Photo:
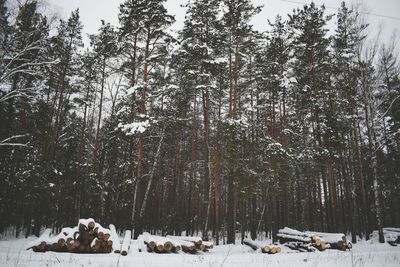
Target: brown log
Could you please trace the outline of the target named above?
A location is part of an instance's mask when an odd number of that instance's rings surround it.
[[[347,247],[347,244],[342,240],[339,241],[335,243],[330,243],[330,247],[333,249],[337,249],[339,250],[346,251]]]
[[[78,227],[79,227],[79,232],[84,232],[88,231],[87,227],[83,224],[81,222]]]
[[[38,252],[45,252],[46,250],[47,243],[44,241],[42,241],[37,247]]]
[[[164,247],[164,245],[162,244],[157,244],[155,248],[155,252],[160,253],[161,253],[165,252]]]
[[[301,252],[315,252],[316,250],[317,249],[310,244],[311,243],[297,242],[288,242],[284,244],[286,245],[285,246],[289,247],[290,249],[297,250]]]
[[[149,252],[155,251],[154,250],[156,246],[156,243],[154,241],[150,241],[148,242],[144,241],[144,245],[145,243]]]
[[[88,228],[89,230],[93,230],[95,226],[95,222],[94,221],[90,221],[88,224]]]
[[[66,242],[64,238],[61,238],[57,240],[57,243],[59,247],[63,247],[64,246]]]
[[[104,235],[104,232],[102,231],[98,231],[97,236],[97,238],[102,239],[103,239]]]
[[[168,253],[172,251],[173,246],[172,242],[168,241],[166,241],[165,243],[164,241],[163,248],[164,246],[164,251]]]
[[[334,233],[314,232],[306,232],[306,234],[315,235],[313,236],[318,236],[324,242],[321,242],[321,249],[323,246],[325,250],[327,248],[327,244],[329,244],[330,248],[335,249],[346,251],[344,250],[352,248],[350,247],[346,237],[343,233]]]
[[[72,241],[71,239],[68,243],[67,241],[67,248],[69,252],[74,252],[78,250],[76,249],[80,246],[80,242],[77,240],[72,239]]]
[[[97,252],[101,252],[101,247],[102,243],[101,240],[97,239],[96,239],[94,247],[94,250]]]
[[[261,248],[258,243],[252,242],[254,241],[246,238],[243,240],[243,244],[244,244],[250,247],[251,248],[255,251],[256,251],[256,250]]]
[[[272,249],[271,248],[270,246],[265,246],[262,248],[262,252],[265,253],[270,253]]]
[[[61,248],[58,244],[57,242],[55,243],[50,244],[49,250],[51,251],[58,252],[62,249]]]
[[[194,244],[189,246],[185,245],[181,245],[182,251],[186,253],[190,253],[192,254],[196,252],[196,248]]]
[[[181,250],[182,250],[181,246],[179,245],[174,245],[172,249],[172,252],[176,253],[180,251]]]
[[[102,238],[104,241],[108,241],[110,237],[110,234],[109,233],[105,233]]]
[[[208,250],[213,249],[213,245],[214,246],[212,242],[203,241],[203,245],[205,246],[205,250]]]
[[[201,247],[202,249],[202,240],[197,240],[199,241],[193,241],[194,245],[195,243],[196,248],[202,250]]]

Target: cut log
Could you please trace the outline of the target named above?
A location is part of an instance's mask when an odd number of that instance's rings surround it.
[[[303,236],[291,235],[286,234],[282,233],[278,233],[277,235],[279,238],[280,243],[283,244],[289,242],[296,242],[311,243],[312,241],[310,237]]]
[[[50,242],[50,235],[52,230],[50,228],[46,228],[48,229],[45,229],[38,239],[33,241],[29,243],[26,249],[28,250],[31,249],[36,252],[45,252],[45,249],[48,242]]]
[[[284,228],[279,230],[277,235],[279,238],[280,243],[282,244],[290,242],[301,242],[305,244],[310,244],[316,248],[321,251],[325,250],[327,248],[326,243],[326,242],[323,237],[322,237],[315,232],[303,232],[293,229],[286,227]]]
[[[203,245],[204,245],[206,250],[208,250],[213,249],[214,245],[212,242],[207,241],[203,241]]]
[[[175,245],[179,244],[183,252],[188,253],[195,254],[197,250],[195,245],[193,242],[187,241],[177,238],[174,236],[167,235],[167,238],[171,240]]]
[[[251,240],[253,239],[246,238],[242,241],[244,242],[242,243],[248,246],[254,250],[255,251],[260,250],[260,252],[263,248],[258,242]]]
[[[177,244],[173,246],[172,251],[172,252],[176,253],[180,251],[181,251],[182,248],[180,247],[182,246]]]
[[[172,242],[173,247],[171,251],[171,252],[176,253],[182,250],[182,249],[181,245],[179,241],[173,239],[169,239],[170,241],[171,242]]]
[[[172,239],[181,240],[190,242],[194,243],[197,249],[201,249],[200,248],[203,242],[202,238],[198,237],[182,236],[176,236],[168,235],[165,237]]]
[[[130,230],[126,230],[125,233],[125,234],[121,249],[121,255],[124,256],[128,255],[129,250],[130,248],[130,244],[132,233]]]
[[[258,250],[262,252],[263,253],[267,253],[272,254],[279,253],[281,252],[281,248],[277,246],[272,245],[268,245],[260,244],[259,242],[252,240],[248,238],[245,238],[243,241],[244,244],[250,246],[253,250],[257,251]]]
[[[92,222],[91,220],[88,224],[88,228],[89,230],[93,230],[95,226],[95,224],[94,219]]]
[[[164,247],[164,251],[168,253],[172,251],[173,245],[171,241],[166,241],[166,243],[165,241],[163,245]]]
[[[142,234],[144,242],[147,246],[149,252],[154,251],[158,253],[169,253],[173,252],[173,247],[176,246],[177,242],[172,239],[164,237],[149,234],[149,233],[146,232]],[[175,250],[176,252],[176,247]]]
[[[311,235],[319,237],[322,241],[320,247],[325,249],[327,246],[327,244],[331,245],[329,247],[333,249],[343,250],[344,251],[349,248],[351,248],[347,240],[345,235],[342,233],[334,233],[314,232],[310,232],[308,231],[304,233]]]
[[[147,233],[144,233],[142,236],[144,244],[146,244],[148,252],[153,252],[155,250],[156,244],[156,243],[153,236]]]
[[[144,244],[146,244],[148,252],[153,252],[155,249],[156,245],[155,241],[151,240],[152,241],[144,241]]]
[[[112,224],[110,224],[109,227],[111,235],[110,237],[113,242],[112,248],[115,253],[120,253],[121,251],[121,245],[115,226]]]
[[[164,247],[165,246],[161,243],[157,243],[155,248],[155,252],[160,253],[161,253],[165,252]]]
[[[80,227],[84,227],[83,226],[87,229],[90,229],[90,226],[94,226],[91,228],[93,229],[95,225],[95,222],[93,218],[88,218],[90,219],[80,219],[78,223],[79,228]]]
[[[312,245],[308,243],[298,242],[289,242],[284,245],[293,250],[296,250],[302,252],[315,252],[316,250],[316,248],[312,246]]]

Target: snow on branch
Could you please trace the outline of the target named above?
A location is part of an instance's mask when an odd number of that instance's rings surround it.
[[[0,146],[13,146],[28,147],[32,147],[27,144],[19,143],[11,143],[16,139],[22,138],[28,136],[28,134],[23,134],[25,135],[15,135],[11,137],[5,139],[1,141],[0,142]]]
[[[127,124],[125,124],[119,123],[118,128],[119,128],[129,136],[137,133],[141,133],[145,132],[150,125],[150,121],[148,120],[146,120],[142,122],[135,122]]]

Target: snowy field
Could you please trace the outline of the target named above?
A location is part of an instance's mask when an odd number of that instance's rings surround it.
[[[280,254],[271,255],[254,252],[249,247],[240,245],[229,245],[217,246],[209,252],[195,255],[182,253],[174,254],[159,254],[143,252],[138,252],[137,245],[132,241],[130,253],[125,257],[115,253],[107,254],[78,254],[49,252],[43,253],[35,253],[30,250],[26,250],[27,244],[33,240],[33,238],[26,239],[17,239],[5,241],[0,241],[0,266],[21,266],[34,267],[45,266],[82,267],[89,266],[108,267],[115,266],[123,267],[142,266],[146,267],[167,266],[187,267],[192,266],[200,266],[215,267],[219,266],[236,267],[250,267],[266,266],[271,267],[278,266],[282,267],[289,266],[307,266],[311,267],[318,266],[355,266],[359,267],[364,266],[380,266],[378,267],[400,266],[400,246],[394,247],[387,244],[380,244],[368,242],[360,242],[353,247],[352,251],[345,252],[334,250],[328,250],[323,252],[307,253],[298,253],[284,248]]]

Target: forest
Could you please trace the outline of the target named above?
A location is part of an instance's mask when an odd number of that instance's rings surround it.
[[[254,5],[251,0],[202,0],[188,1],[184,26],[177,34],[170,30],[175,18],[166,11],[165,0],[125,0],[119,7],[118,26],[100,20],[98,33],[89,35],[89,44],[84,45],[83,26],[77,9],[67,18],[56,19],[43,11],[43,3],[37,0],[0,0],[0,233],[11,230],[16,236],[38,234],[43,227],[58,229],[75,223],[79,218],[90,217],[104,224],[114,223],[119,229],[132,229],[135,237],[145,231],[155,234],[194,234],[228,244],[235,242],[236,237],[264,235],[276,240],[279,229],[287,226],[302,230],[350,233],[354,244],[357,236],[368,239],[373,230],[400,226],[400,69],[396,36],[385,42],[372,34],[363,13],[343,2],[337,12],[312,3],[270,21],[265,19],[265,32],[254,31],[251,20],[263,7]]]

